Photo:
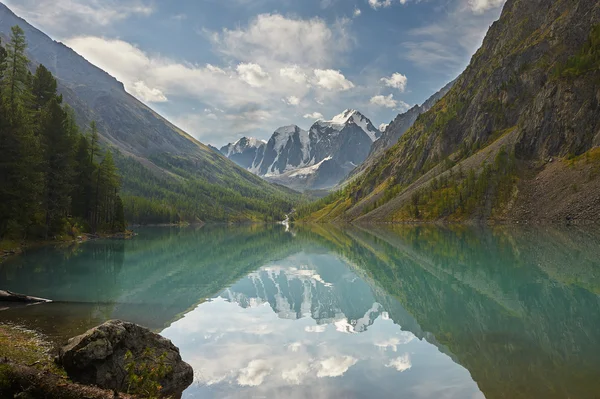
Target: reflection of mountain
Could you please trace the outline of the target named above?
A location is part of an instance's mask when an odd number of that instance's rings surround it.
[[[1,313],[2,320],[34,319],[58,336],[70,335],[108,318],[120,317],[161,329],[205,299],[219,295],[246,308],[259,305],[269,306],[281,319],[313,318],[317,329],[333,323],[337,330],[349,332],[370,330],[364,337],[376,330],[375,317],[390,317],[401,328],[433,344],[467,369],[488,398],[596,398],[600,388],[597,372],[600,368],[600,231],[579,229],[501,228],[486,230],[463,227],[450,229],[430,226],[381,228],[375,231],[351,227],[342,230],[331,226],[294,227],[294,234],[284,232],[283,226],[207,227],[200,229],[149,229],[132,241],[101,241],[88,243],[73,251],[42,250],[7,262],[0,267],[0,287],[68,302]]]
[[[305,317],[311,317],[319,324],[333,324],[347,332],[364,332],[384,310],[375,300],[370,287],[366,282],[348,270],[347,265],[332,255],[301,252],[278,262],[267,265],[252,273],[219,295],[245,308],[258,306],[267,303],[280,318],[296,320]]]
[[[333,249],[350,261],[369,280],[374,281],[387,296],[391,295],[418,321],[420,328],[428,333],[414,332],[418,336],[424,336],[468,369],[487,398],[596,398],[600,388],[597,372],[600,368],[600,333],[600,298],[597,293],[600,268],[600,237],[597,231],[575,230],[567,231],[534,229],[481,231],[465,228],[454,230],[435,227],[397,227],[376,231],[353,229],[331,233],[330,229],[305,233],[314,236],[316,232]],[[404,314],[397,315],[384,298],[377,298],[397,323]]]

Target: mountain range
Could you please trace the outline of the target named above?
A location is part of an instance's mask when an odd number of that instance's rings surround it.
[[[97,124],[101,143],[106,148],[112,149],[123,178],[123,190],[128,220],[132,222],[148,222],[140,218],[145,214],[153,214],[152,222],[205,221],[238,221],[275,218],[281,220],[295,198],[295,194],[281,187],[272,185],[239,167],[172,124],[125,91],[123,85],[107,73],[93,65],[67,46],[52,39],[17,16],[5,4],[0,3],[0,36],[9,37],[11,26],[18,25],[25,31],[32,69],[39,64],[46,66],[57,79],[59,92],[63,95],[64,101],[74,110],[78,124],[82,127],[87,126],[94,120]]]
[[[236,142],[223,147],[219,151],[242,167],[272,182],[303,191],[307,189],[327,189],[336,185],[367,158],[373,144],[381,137],[381,133],[366,116],[355,110],[348,109],[329,120],[318,120],[306,131],[295,125],[281,127],[274,132],[268,142],[251,138],[244,137]]]
[[[354,221],[366,223],[420,221],[532,221],[563,222],[600,220],[600,66],[600,3],[595,0],[507,0],[499,19],[490,28],[481,47],[444,97],[416,119],[395,145],[383,152],[341,191],[299,210],[296,217],[308,221]]]

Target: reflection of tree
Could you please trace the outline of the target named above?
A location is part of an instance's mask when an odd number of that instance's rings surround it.
[[[214,226],[195,230],[191,228],[157,228],[142,230],[140,236],[128,241],[99,240],[82,245],[75,251],[68,251],[68,261],[65,249],[45,248],[2,265],[0,277],[0,287],[70,303],[89,303],[88,312],[92,318],[121,318],[138,322],[157,329],[161,329],[203,300],[214,295],[226,287],[267,262],[281,258],[299,250],[300,242],[294,240],[291,234],[284,232],[282,226],[253,226],[240,227]]]
[[[598,234],[592,231],[574,230],[567,233],[558,230],[522,229],[514,231],[504,228],[490,229],[421,227],[396,227],[371,231],[352,228],[325,232],[312,228],[306,235],[318,236],[359,268],[389,294],[398,299],[404,308],[415,317],[422,329],[431,333],[443,351],[449,350],[452,357],[468,369],[487,398],[595,398],[600,390],[597,372],[600,368],[600,333],[600,300],[597,294],[600,259]],[[406,329],[405,315],[395,315],[391,305],[390,316]],[[428,335],[415,330],[417,336]]]

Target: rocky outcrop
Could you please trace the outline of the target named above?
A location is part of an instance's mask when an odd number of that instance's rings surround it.
[[[131,382],[128,365],[132,363],[138,367],[166,367],[164,376],[160,378],[158,382],[162,387],[161,394],[168,395],[180,393],[193,382],[193,371],[190,365],[184,362],[181,357],[178,348],[169,340],[138,325],[118,320],[112,320],[92,329],[81,335],[70,339],[68,344],[60,350],[58,360],[72,380],[79,383],[97,386],[101,388],[125,392]],[[146,373],[142,369],[139,374]]]

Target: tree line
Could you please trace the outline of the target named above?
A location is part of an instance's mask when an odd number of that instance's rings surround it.
[[[111,150],[101,151],[96,123],[92,122],[87,132],[82,133],[75,120],[74,112],[63,103],[63,97],[57,93],[57,81],[49,70],[40,63],[33,74],[26,54],[27,44],[24,32],[18,25],[11,28],[10,41],[4,45],[0,40],[0,238],[23,239],[36,239],[90,232],[122,231],[125,227],[123,203],[119,195],[120,181]]]

